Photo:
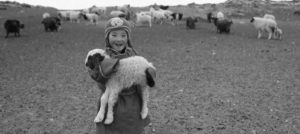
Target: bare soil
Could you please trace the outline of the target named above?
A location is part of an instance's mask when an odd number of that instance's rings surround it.
[[[236,20],[232,27],[230,34],[218,34],[213,24],[198,22],[195,30],[187,30],[184,24],[174,26],[166,24],[162,25],[155,24],[152,28],[142,27],[135,27],[132,32],[132,42],[138,53],[153,62],[157,69],[157,85],[151,92],[149,105],[151,120],[151,125],[144,129],[146,134],[300,134],[300,37],[300,19],[294,16],[293,20],[287,21],[279,19],[278,23],[284,32],[283,40],[267,40],[265,35],[261,40],[256,38],[257,32],[247,20]],[[89,76],[84,65],[84,60],[88,51],[95,48],[104,48],[104,22],[97,25],[87,25],[85,21],[78,24],[63,22],[63,30],[59,32],[48,33],[44,32],[41,22],[41,17],[44,10],[40,9],[14,9],[15,12],[7,11],[0,12],[0,24],[3,24],[6,18],[19,18],[25,25],[25,29],[21,31],[21,38],[10,37],[5,39],[5,30],[0,26],[0,133],[7,134],[88,134],[96,132],[93,120],[96,114],[96,103],[98,91],[95,84]],[[19,10],[25,10],[21,14]]]

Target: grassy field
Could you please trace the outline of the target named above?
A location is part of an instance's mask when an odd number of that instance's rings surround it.
[[[132,42],[138,53],[153,62],[157,69],[157,85],[151,92],[149,105],[152,124],[145,129],[146,134],[300,134],[300,45],[300,18],[294,17],[292,21],[277,21],[284,32],[283,40],[267,40],[265,35],[263,39],[256,39],[256,32],[248,19],[236,20],[229,35],[216,33],[215,27],[211,24],[203,22],[198,22],[195,30],[187,30],[183,24],[177,26],[167,25],[155,25],[151,28],[143,27],[135,27],[132,32]],[[84,22],[77,24],[64,22],[62,31],[55,33],[45,33],[41,21],[41,15],[46,9],[16,9],[0,12],[0,61],[0,133],[7,134],[91,134],[95,132],[95,125],[92,121],[96,115],[96,103],[98,91],[94,81],[89,77],[84,64],[84,60],[88,51],[95,48],[104,48],[104,22],[98,25],[88,25]],[[17,18],[25,23],[25,29],[21,31],[21,38],[10,37],[6,39],[3,25],[5,18]],[[275,16],[280,20],[280,16]]]

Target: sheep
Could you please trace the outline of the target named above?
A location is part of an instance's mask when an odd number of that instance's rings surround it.
[[[24,28],[24,24],[20,24],[22,23],[18,20],[14,19],[8,19],[10,20],[6,20],[4,24],[4,28],[6,29],[6,34],[5,38],[7,38],[9,34],[10,33],[14,33],[15,37],[20,37],[20,29],[23,29]]]
[[[265,14],[263,17],[263,18],[270,19],[274,20],[275,22],[275,16],[270,14]]]
[[[269,36],[268,34],[268,40],[270,40],[271,39],[273,34],[274,34],[275,30],[277,27],[277,22],[276,24],[275,20],[265,18],[257,17],[252,17],[250,21],[258,31],[258,35],[257,38],[260,39],[262,35],[263,32],[268,32]]]
[[[107,8],[105,7],[101,7],[93,6],[87,10],[84,11],[89,11],[85,13],[95,13],[99,15],[105,15],[107,10]]]
[[[151,18],[151,16],[143,12],[139,12],[141,13],[136,13],[136,19],[137,17],[136,23],[139,24],[137,23],[142,23],[146,22],[149,23],[149,27],[152,27]]]
[[[131,11],[130,6],[129,4],[126,4],[122,6],[119,6],[118,5],[117,10],[122,11],[125,15],[125,17],[123,17],[127,20],[130,20]]]
[[[195,29],[195,24],[197,21],[197,19],[196,18],[188,17],[186,20],[186,28],[189,29]]]
[[[99,20],[99,16],[95,13],[85,13],[84,12],[83,17],[85,20],[89,20],[91,23],[96,24],[97,24]]]
[[[42,15],[43,20],[44,19],[50,17],[50,14],[46,12]]]
[[[61,29],[61,22],[59,18],[57,17],[49,17],[44,19],[43,18],[42,24],[44,24],[44,27],[46,32],[51,31],[56,31],[56,32]]]
[[[120,17],[125,18],[126,16],[127,15],[123,12],[118,10],[114,10],[110,12],[110,17],[113,17],[111,18],[116,17]]]
[[[171,15],[173,12],[169,10],[164,10],[160,9],[156,10],[152,7],[150,7],[150,11],[151,15],[155,22],[160,22],[160,24],[161,24],[167,20],[170,19],[172,19]]]
[[[212,20],[213,18],[213,22],[217,29],[217,32],[222,33],[224,32],[228,34],[229,32],[230,34],[230,28],[233,23],[232,20],[224,19],[220,20],[217,18],[213,17]]]
[[[107,114],[106,118],[104,122],[105,124],[109,124],[113,122],[113,107],[118,98],[118,94],[120,93],[122,89],[131,87],[133,85],[140,85],[141,89],[143,105],[142,107],[141,114],[142,119],[146,118],[148,114],[148,109],[147,105],[149,97],[149,87],[153,87],[155,84],[154,78],[155,76],[155,72],[156,68],[154,67],[152,63],[148,62],[144,57],[139,56],[135,56],[124,58],[119,60],[110,58],[105,52],[104,50],[100,49],[94,49],[89,51],[87,56],[85,60],[85,64],[88,68],[93,69],[101,64],[108,63],[113,63],[113,68],[117,71],[108,76],[104,77],[109,77],[105,85],[106,89],[101,97],[101,105],[96,117],[95,116],[94,122],[100,122],[104,119],[105,109],[108,104]]]
[[[65,21],[70,20],[70,11],[66,10],[64,11],[58,11],[57,14],[59,18]]]
[[[70,19],[71,22],[80,23],[80,17],[83,16],[83,15],[84,14],[79,11],[70,11],[69,13],[70,17],[69,15]]]

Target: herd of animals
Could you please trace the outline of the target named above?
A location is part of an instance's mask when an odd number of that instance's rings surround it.
[[[59,31],[61,28],[61,21],[68,21],[76,23],[79,23],[82,19],[90,21],[93,24],[97,24],[101,17],[121,17],[131,21],[133,26],[149,23],[149,27],[152,27],[152,23],[156,23],[160,24],[167,23],[174,25],[177,25],[179,21],[183,21],[183,13],[178,12],[174,12],[169,10],[169,6],[165,6],[151,7],[149,11],[141,11],[134,14],[130,9],[130,5],[128,4],[123,6],[117,7],[116,10],[111,11],[108,16],[106,16],[107,7],[98,7],[94,6],[90,8],[79,10],[59,10],[55,16],[53,16],[46,12],[42,16],[43,19],[41,23],[43,24],[46,32]],[[270,14],[266,14],[262,17],[252,17],[250,21],[258,32],[257,38],[261,38],[263,33],[268,33],[268,40],[272,39],[282,39],[283,31],[278,26],[276,22],[275,16]],[[218,33],[230,33],[230,28],[233,23],[232,19],[227,18],[222,12],[208,12],[207,15],[207,21],[214,24],[216,28]],[[6,34],[5,38],[7,38],[10,33],[14,33],[15,36],[20,37],[20,29],[24,28],[24,24],[22,24],[19,20],[15,19],[9,19],[4,22],[4,27],[6,30]],[[198,17],[189,16],[185,18],[186,28],[189,29],[195,29],[196,23],[201,19]]]

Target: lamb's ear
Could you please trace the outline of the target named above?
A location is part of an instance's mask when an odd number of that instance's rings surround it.
[[[109,78],[111,74],[117,71],[116,68],[117,67],[119,63],[119,59],[105,58],[100,64],[100,71],[101,75],[105,78]]]
[[[156,70],[152,68],[148,68],[145,70],[146,78],[148,86],[153,87],[154,87],[155,83],[156,74]]]
[[[95,69],[93,68],[95,67],[93,63],[92,58],[91,56],[88,56],[88,58],[85,64],[85,65],[91,69]]]

